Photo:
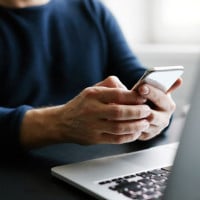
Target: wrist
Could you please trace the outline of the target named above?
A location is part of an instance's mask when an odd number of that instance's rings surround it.
[[[61,142],[62,139],[59,133],[60,133],[59,127],[61,112],[61,107],[63,106],[53,106],[55,107],[51,107],[36,109],[28,110],[25,114],[21,125],[20,136],[20,140],[21,144],[25,149],[29,149],[43,146]]]

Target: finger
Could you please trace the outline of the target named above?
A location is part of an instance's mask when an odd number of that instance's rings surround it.
[[[148,117],[151,113],[152,111],[148,105],[127,105],[111,104],[107,104],[100,107],[102,107],[100,110],[102,111],[99,113],[99,117],[103,119],[111,120],[115,121],[116,120],[125,120],[123,121],[130,120],[135,120],[142,119]]]
[[[81,94],[83,97],[87,98],[91,98],[99,100],[100,102],[108,104],[108,103],[125,104],[141,104],[145,102],[146,100],[135,92],[130,91],[119,88],[111,88],[100,86],[92,87],[90,87],[85,89]]]
[[[147,118],[150,124],[155,126],[162,127],[163,129],[169,125],[170,121],[170,114],[167,114],[164,112],[152,110],[150,115],[147,117],[149,118]]]
[[[138,92],[139,90],[140,95],[149,100],[159,108],[161,109],[159,110],[174,111],[176,106],[174,102],[169,94],[166,94],[162,91],[161,90],[154,87],[150,85],[145,84],[141,86],[140,85]]]
[[[102,81],[96,84],[96,86],[101,86],[113,88],[119,88],[127,90],[126,86],[117,78],[119,77],[113,76],[109,76],[109,77]]]
[[[148,130],[148,132],[142,132],[140,136],[139,135],[138,140],[145,141],[149,140],[157,136],[161,133],[161,129],[159,127],[151,125]]]
[[[170,88],[167,92],[167,93],[171,93],[179,87],[181,86],[183,81],[182,78],[179,78]]]
[[[142,104],[146,102],[146,99],[142,97],[135,92],[130,91],[130,90],[115,89],[111,89],[109,90],[105,90],[100,94],[99,95],[99,100],[105,103],[109,103],[126,104],[126,105],[129,104],[134,105],[138,104]]]
[[[104,120],[104,124],[101,125],[101,132],[110,133],[108,134],[116,135],[133,134],[140,133],[147,130],[149,128],[149,124],[147,120],[140,120],[136,121],[109,121],[105,122]]]
[[[103,133],[101,136],[101,142],[99,143],[108,144],[122,144],[132,142],[136,140],[137,140],[141,133],[128,134],[122,135],[114,135],[106,133]]]

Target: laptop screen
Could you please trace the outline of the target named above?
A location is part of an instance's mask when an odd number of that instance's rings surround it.
[[[180,144],[176,156],[171,175],[169,179],[166,191],[164,196],[164,200],[175,200],[179,199],[183,200],[187,199],[188,200],[200,200],[200,189],[199,191],[200,183],[200,119],[199,121],[200,115],[200,87],[199,83],[200,77],[200,71],[199,71],[191,100],[191,106],[185,123],[180,141]]]

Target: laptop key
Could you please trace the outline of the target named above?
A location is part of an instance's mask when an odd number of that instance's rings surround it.
[[[168,176],[170,172],[170,167],[165,167],[167,168],[161,168],[135,174],[126,175],[126,176],[109,180],[106,180],[99,183],[99,184],[104,185],[105,183],[109,183],[111,182],[114,184],[109,186],[109,189],[123,194],[127,197],[133,200],[160,200],[166,187],[166,183],[168,179]],[[103,182],[104,184],[101,183]]]

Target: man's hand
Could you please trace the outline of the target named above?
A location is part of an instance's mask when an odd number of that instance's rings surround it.
[[[83,144],[95,144],[106,143],[119,144],[134,141],[150,126],[146,118],[150,115],[151,110],[148,106],[143,104],[147,100],[138,96],[138,94],[126,89],[126,88],[116,77],[112,76],[108,78],[92,87],[87,88],[81,92],[78,96],[64,106],[63,109],[62,119],[59,121],[63,124],[60,126],[66,128],[62,130],[64,138],[69,142],[73,142]]]
[[[125,86],[115,77],[110,77],[92,87],[85,88],[80,94],[64,105],[38,109],[29,110],[25,115],[22,124],[20,138],[22,145],[26,148],[32,148],[57,143],[72,142],[82,144],[97,144],[106,143],[119,144],[133,141],[139,138],[142,132],[146,132],[149,127],[149,121],[147,120],[151,114],[151,110],[148,105],[144,105],[146,99],[139,96],[137,92],[127,90]]]
[[[138,91],[140,95],[144,98],[145,98],[154,104],[151,114],[148,118],[148,120],[150,124],[149,128],[145,131],[143,132],[139,138],[139,140],[148,140],[154,137],[160,133],[165,128],[169,125],[169,122],[171,117],[174,112],[176,107],[175,103],[171,97],[170,93],[180,86],[182,83],[182,79],[178,79],[173,86],[169,89],[167,93],[162,92],[161,90],[154,87],[150,85],[145,84],[139,87]]]

